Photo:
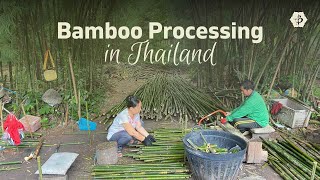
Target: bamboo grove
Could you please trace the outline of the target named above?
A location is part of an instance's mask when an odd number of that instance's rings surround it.
[[[245,25],[259,25],[264,27],[263,41],[258,44],[253,44],[249,41],[239,40],[217,40],[217,46],[214,54],[216,62],[215,66],[208,65],[208,63],[189,65],[188,72],[199,88],[209,87],[213,92],[217,88],[235,88],[237,82],[246,78],[253,79],[262,92],[269,94],[272,88],[278,84],[285,83],[295,88],[301,94],[300,99],[307,100],[312,97],[312,88],[320,68],[319,54],[320,46],[319,24],[320,18],[320,9],[319,2],[315,1],[305,3],[297,0],[288,2],[272,1],[261,2],[251,1],[242,2],[198,0],[158,1],[117,1],[113,0],[75,1],[66,1],[58,0],[37,2],[33,0],[19,1],[9,1],[3,0],[0,5],[0,79],[8,87],[22,93],[26,91],[38,91],[42,92],[50,87],[58,87],[72,90],[68,59],[72,59],[78,87],[91,92],[96,92],[109,82],[104,75],[104,67],[115,62],[104,62],[104,54],[109,44],[119,47],[126,53],[130,50],[127,44],[133,43],[135,40],[77,40],[73,39],[57,40],[57,22],[66,21],[79,26],[103,24],[107,21],[116,26],[126,25],[130,27],[135,25],[145,27],[147,22],[156,21],[165,24],[191,24],[196,26],[207,25],[226,25],[233,21]],[[171,38],[167,40],[161,39],[153,39],[154,45],[158,48],[168,48],[171,44],[181,41],[183,48],[207,48],[215,42],[209,40],[179,40]],[[43,56],[46,49],[51,49],[58,72],[58,80],[49,83],[44,81],[42,70]],[[294,29],[288,20],[296,9],[302,9],[309,19],[304,28]]]

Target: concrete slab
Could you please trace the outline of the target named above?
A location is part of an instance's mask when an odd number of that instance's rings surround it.
[[[56,153],[52,154],[50,158],[42,165],[42,174],[61,175],[66,175],[66,174],[68,170],[75,160],[79,154],[75,153],[67,152],[59,152],[61,153]],[[38,169],[35,173],[35,174],[39,174],[39,173]]]
[[[59,175],[43,175],[43,180],[68,180],[68,176],[66,175],[61,175],[63,176]]]

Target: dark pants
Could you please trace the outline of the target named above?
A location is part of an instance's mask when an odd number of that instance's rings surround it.
[[[112,136],[109,141],[117,141],[118,150],[122,150],[122,148],[130,142],[133,138],[133,137],[128,134],[127,131],[123,130],[124,131],[120,131],[112,135]]]
[[[238,118],[234,119],[231,123],[235,128],[239,129],[242,133],[251,129],[256,128],[261,128],[261,126],[255,121],[249,118],[243,117],[245,118]]]

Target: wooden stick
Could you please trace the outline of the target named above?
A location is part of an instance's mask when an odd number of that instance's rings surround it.
[[[1,125],[2,131],[4,134],[4,130],[3,119],[3,111],[2,102],[0,99],[0,106],[1,108],[0,113]]]
[[[68,118],[69,114],[68,116],[69,112],[68,103],[66,103],[66,107],[65,118],[65,125],[66,127],[68,122]]]
[[[71,59],[71,55],[69,53],[69,62],[70,70],[72,81],[74,91],[74,95],[76,100],[76,104],[78,104],[79,103],[77,95],[77,90],[76,86],[75,77],[74,75],[72,63]]]
[[[10,113],[6,108],[2,107],[2,110],[6,111],[9,115]],[[1,105],[4,106],[4,105],[5,104]]]

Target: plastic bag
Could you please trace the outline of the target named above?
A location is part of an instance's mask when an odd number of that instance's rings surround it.
[[[23,124],[19,121],[18,120],[14,115],[10,113],[6,118],[3,125],[5,130],[5,131],[3,134],[3,135],[2,139],[7,140],[10,144],[14,145],[18,145],[21,143],[21,139],[25,137],[24,136],[23,132],[24,128]]]
[[[7,130],[3,133],[2,137],[2,141],[3,140],[10,144],[11,145],[18,145],[16,144],[15,143],[13,139],[12,139],[10,135],[7,131]],[[25,135],[24,134],[23,129],[18,129],[19,135],[20,140],[24,139]]]
[[[85,131],[89,130],[92,131],[96,130],[97,124],[97,123],[90,121],[84,118],[80,118],[78,122],[79,131],[80,130],[87,130]]]

